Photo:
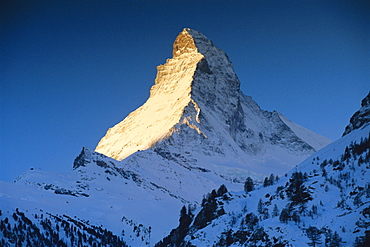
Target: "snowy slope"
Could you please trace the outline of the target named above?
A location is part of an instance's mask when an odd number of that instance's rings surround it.
[[[163,238],[170,228],[176,226],[178,212],[184,202],[180,199],[158,188],[154,183],[143,180],[139,175],[127,170],[117,168],[111,158],[98,156],[84,147],[83,154],[84,165],[75,163],[76,169],[67,173],[55,173],[33,170],[28,171],[17,179],[16,183],[1,182],[0,188],[1,208],[3,215],[2,219],[9,218],[17,207],[20,212],[26,213],[27,217],[36,221],[35,215],[43,213],[45,218],[54,218],[51,216],[66,216],[110,231],[116,236],[122,239],[130,246],[146,246]],[[164,215],[163,212],[169,213]]]
[[[307,129],[301,126],[294,123],[287,118],[283,115],[279,113],[279,116],[284,123],[300,138],[315,149],[317,151],[331,142],[331,141]]]
[[[157,244],[158,246],[310,246],[315,242],[316,246],[367,246],[370,242],[370,139],[370,129],[369,120],[361,121],[362,126],[348,131],[344,137],[322,149],[296,167],[279,180],[273,179],[270,184],[256,186],[254,190],[247,192],[226,192],[225,188],[211,193],[203,200],[202,207],[195,211],[191,210],[184,210],[181,218],[179,227],[173,230],[170,235]],[[361,111],[369,110],[369,105],[362,105]],[[358,126],[354,119],[350,124]]]

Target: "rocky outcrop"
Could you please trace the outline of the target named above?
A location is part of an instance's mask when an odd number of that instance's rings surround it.
[[[347,125],[343,134],[343,136],[346,135],[352,131],[356,129],[362,128],[366,126],[370,123],[370,91],[367,96],[362,100],[361,104],[361,108],[356,112],[354,114],[350,119],[350,121],[349,125]]]

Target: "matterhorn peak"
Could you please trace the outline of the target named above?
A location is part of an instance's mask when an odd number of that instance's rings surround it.
[[[216,94],[224,94],[233,90],[234,98],[238,95],[240,84],[225,53],[213,45],[213,43],[200,32],[186,28],[176,37],[173,47],[173,58],[167,59],[166,63],[157,67],[157,74],[155,82],[150,91],[150,96],[146,103],[132,113],[124,120],[109,130],[96,147],[96,151],[118,160],[122,160],[136,151],[148,149],[161,140],[171,135],[176,124],[186,124],[204,137],[207,136],[198,128],[200,121],[199,117],[200,109],[197,100],[201,100],[206,104],[214,104],[219,98]],[[183,118],[185,110],[190,111],[189,107],[194,110],[194,115]],[[237,104],[238,99],[230,99],[229,106],[233,102]],[[222,110],[227,111],[228,106],[224,106]]]
[[[226,53],[217,47],[205,36],[199,32],[186,27],[177,37],[173,45],[173,57],[157,67],[155,82],[150,91],[150,96],[146,102],[122,121],[108,130],[97,146],[96,151],[117,160],[122,160],[130,156],[127,162],[143,156],[142,151],[150,149],[148,155],[158,155],[162,158],[188,168],[200,171],[212,171],[215,175],[227,180],[235,182],[241,182],[249,175],[260,178],[272,172],[276,174],[283,174],[304,159],[331,141],[289,121],[286,117],[276,112],[263,111],[252,98],[243,94],[240,89],[240,82]]]

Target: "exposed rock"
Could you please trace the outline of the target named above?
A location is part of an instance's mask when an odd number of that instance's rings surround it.
[[[366,126],[370,123],[370,91],[367,96],[362,100],[361,107],[358,111],[356,111],[352,117],[351,117],[349,125],[347,125],[343,134],[343,136],[346,135],[352,131],[356,129],[362,128]]]

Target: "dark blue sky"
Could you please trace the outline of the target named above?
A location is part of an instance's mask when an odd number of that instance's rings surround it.
[[[279,111],[296,123],[334,140],[340,137],[352,114],[359,108],[361,99],[365,96],[370,88],[369,15],[369,3],[365,1],[152,1],[8,1],[1,13],[0,56],[1,107],[0,180],[11,181],[31,167],[51,171],[70,170],[83,145],[93,149],[109,127],[113,126],[146,101],[156,74],[156,67],[172,55],[172,43],[179,32],[186,26],[202,32],[228,54],[240,79],[242,91],[253,98],[263,109]]]

